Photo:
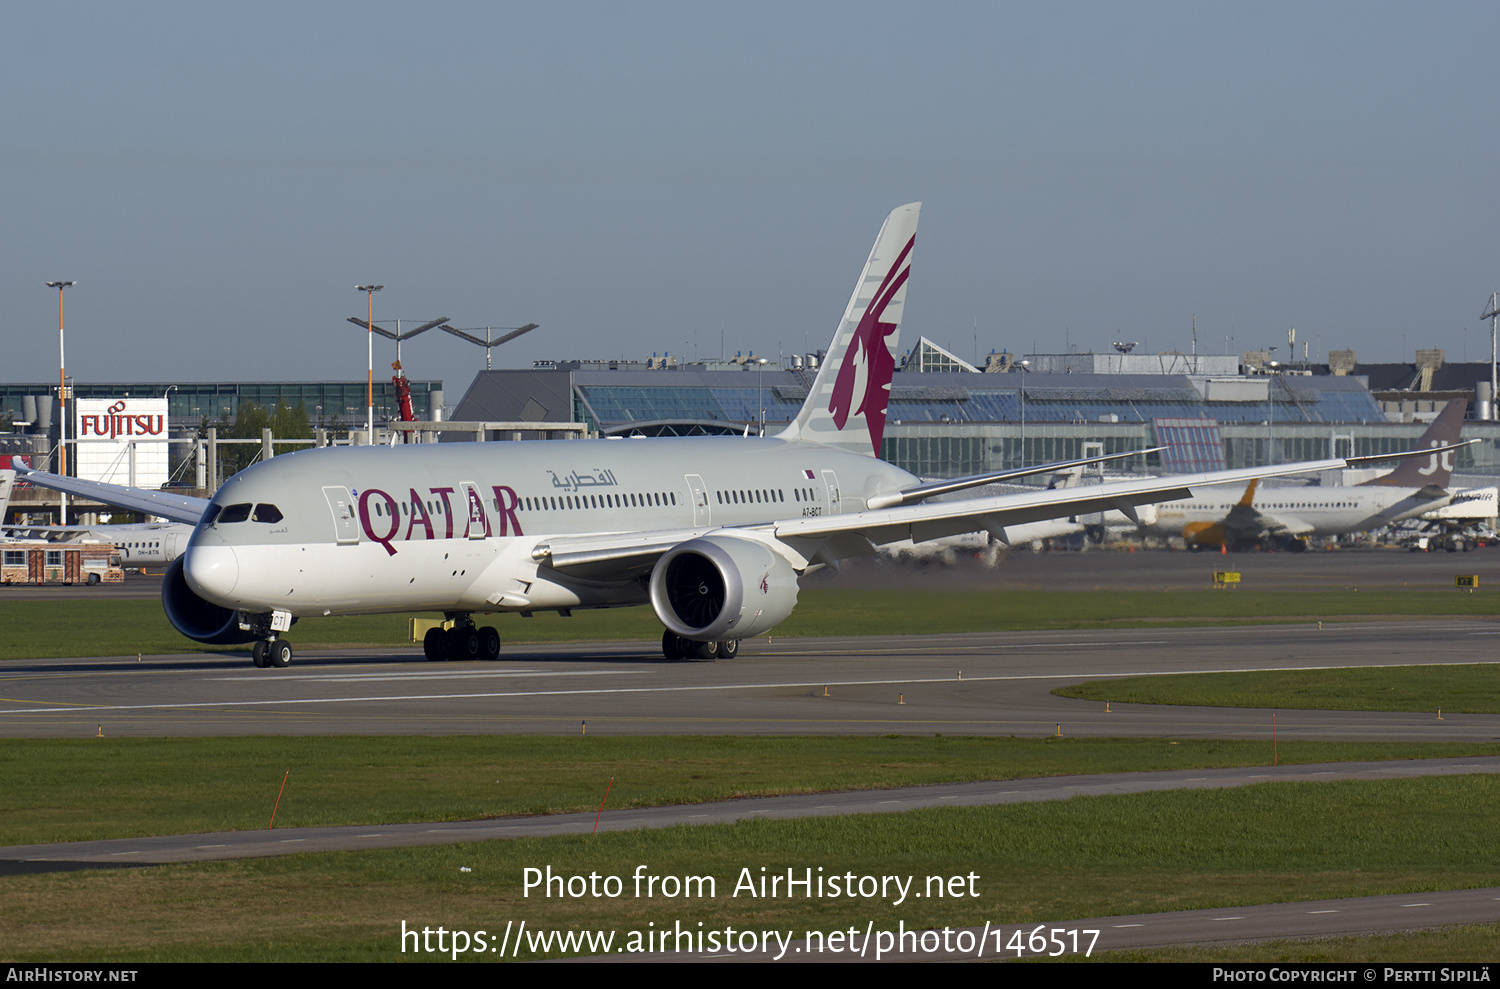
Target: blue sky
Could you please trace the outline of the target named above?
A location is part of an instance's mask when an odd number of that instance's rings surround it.
[[[1500,6],[1492,3],[436,3],[147,3],[13,3],[0,7],[0,221],[6,381],[56,376],[55,296],[41,282],[67,277],[68,371],[80,380],[362,378],[365,341],[343,318],[365,311],[356,282],[383,282],[376,318],[449,316],[457,327],[542,323],[542,329],[496,350],[497,366],[528,366],[534,358],[717,354],[719,348],[787,353],[825,347],[882,217],[901,202],[925,201],[902,340],[924,333],[967,357],[978,349],[1104,349],[1116,338],[1187,350],[1196,313],[1201,351],[1284,346],[1289,326],[1317,352],[1354,347],[1365,361],[1408,359],[1416,347],[1443,346],[1451,360],[1488,358],[1488,327],[1476,319],[1500,281],[1500,75],[1488,46],[1500,33]],[[479,348],[433,332],[406,346],[410,374],[445,378],[452,403],[484,360]]]

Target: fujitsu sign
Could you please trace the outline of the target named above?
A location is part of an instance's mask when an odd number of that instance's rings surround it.
[[[129,412],[127,399],[114,401],[103,413],[85,413],[80,409],[78,432],[80,438],[92,437],[114,439],[122,436],[163,437],[166,427],[166,417],[164,412]],[[144,404],[161,405],[161,400],[147,400]],[[137,407],[144,403],[137,402]]]
[[[78,477],[102,482],[154,487],[168,480],[168,401],[159,397],[79,399],[74,405],[74,426]]]

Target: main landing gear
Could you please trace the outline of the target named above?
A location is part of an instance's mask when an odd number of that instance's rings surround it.
[[[739,640],[733,640],[701,642],[684,638],[666,629],[662,639],[662,649],[664,657],[669,660],[693,659],[707,661],[718,659],[733,659],[738,655]]]
[[[468,614],[446,616],[456,624],[450,629],[434,628],[428,630],[423,641],[424,654],[429,661],[460,660],[496,660],[499,656],[501,645],[499,633],[492,627],[476,627]]]
[[[278,638],[274,638],[267,640],[259,640],[254,643],[252,653],[254,665],[259,668],[277,667],[282,668],[289,666],[292,659],[293,652],[291,645],[287,642]]]

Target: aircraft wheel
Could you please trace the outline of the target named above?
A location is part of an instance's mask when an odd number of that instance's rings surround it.
[[[292,648],[288,642],[279,639],[267,644],[266,653],[270,666],[283,668],[290,665],[292,658]]]
[[[692,658],[705,661],[714,661],[719,655],[719,643],[710,641],[711,642],[692,642],[689,654]]]
[[[425,658],[430,661],[440,661],[445,658],[444,641],[444,630],[439,627],[429,628],[423,639],[423,650]]]
[[[498,660],[501,649],[501,641],[498,631],[492,627],[486,626],[478,631],[481,658],[489,661]]]
[[[685,646],[684,640],[669,630],[664,630],[662,638],[662,650],[665,660],[681,660],[686,658]]]
[[[477,630],[471,626],[466,628],[455,628],[451,633],[449,655],[452,659],[464,661],[471,661],[479,658],[481,648],[479,634]]]
[[[254,665],[258,668],[266,668],[270,666],[270,662],[267,653],[267,649],[268,643],[263,640],[258,640],[253,644],[252,653],[252,658]]]
[[[717,655],[719,659],[735,659],[739,650],[739,640],[726,640],[717,643]]]

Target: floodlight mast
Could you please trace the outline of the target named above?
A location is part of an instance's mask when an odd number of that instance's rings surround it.
[[[397,361],[401,360],[401,342],[447,322],[448,317],[441,317],[437,319],[428,321],[412,330],[403,332],[400,328],[403,320],[399,319],[394,320],[398,329],[394,332],[366,320],[362,320],[357,317],[348,317],[347,321],[362,328],[366,328],[388,339],[396,340],[397,346]],[[393,321],[384,320],[388,323]]]
[[[1500,376],[1497,376],[1497,318],[1500,318],[1500,305],[1497,305],[1497,293],[1492,293],[1488,311],[1481,316],[1481,320],[1488,318],[1491,322],[1491,376],[1490,421],[1500,421]]]
[[[491,348],[507,342],[539,327],[537,323],[530,323],[517,328],[498,327],[498,329],[508,329],[512,330],[498,339],[490,340],[490,331],[497,327],[484,327],[486,337],[482,339],[464,330],[445,325],[439,327],[449,333],[469,341],[486,349],[486,371],[491,370]]]
[[[66,444],[67,436],[67,417],[66,413],[67,393],[65,371],[64,323],[63,310],[63,290],[76,285],[76,281],[70,280],[46,281],[47,287],[58,289],[59,365],[59,474],[67,476]],[[67,525],[66,513],[67,507],[66,493],[60,493],[60,513],[59,524]]]
[[[374,445],[373,421],[373,337],[374,333],[373,310],[373,293],[383,289],[384,285],[367,284],[355,286],[356,290],[367,293],[367,443]]]

